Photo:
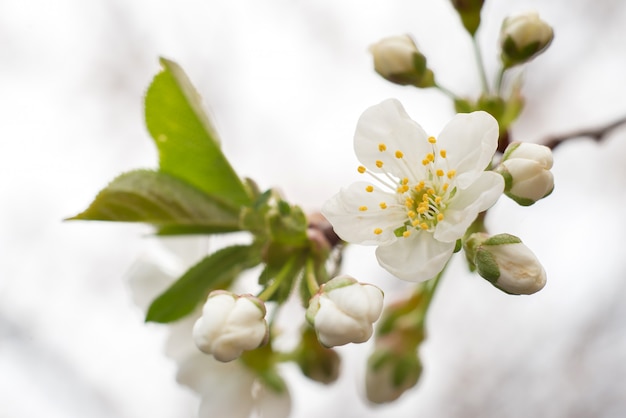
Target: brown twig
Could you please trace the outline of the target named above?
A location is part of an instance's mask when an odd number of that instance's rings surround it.
[[[567,134],[549,137],[542,143],[553,150],[559,145],[568,140],[583,137],[587,137],[599,142],[613,130],[622,125],[626,124],[626,116],[623,117],[608,124],[594,129],[582,129],[571,132]]]

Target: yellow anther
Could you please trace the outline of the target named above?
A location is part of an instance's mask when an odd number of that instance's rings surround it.
[[[399,159],[400,159],[401,157],[402,159],[404,154],[400,151],[399,150],[395,152],[395,157]]]
[[[437,216],[437,220],[440,221],[441,221],[445,218],[444,217],[443,213],[439,213]]]
[[[384,143],[380,143],[378,146],[379,151],[382,152],[386,150],[387,148],[385,144]]]
[[[425,187],[425,183],[424,181],[420,181],[418,184],[418,185],[420,188],[424,188]]]
[[[428,142],[432,144],[435,144],[436,143],[436,139],[435,138],[431,136],[431,137],[428,138]]]
[[[411,210],[412,211],[408,211],[407,214],[407,215],[409,218],[413,218],[417,215],[416,214],[415,212]]]
[[[426,230],[429,228],[427,224],[424,222],[419,225],[421,229]]]
[[[444,192],[448,190],[449,186],[449,184],[448,183],[444,183],[444,186],[443,184],[442,188]]]
[[[406,238],[410,236],[411,235],[411,231],[407,230],[403,232],[403,237]]]
[[[414,220],[411,222],[412,226],[417,227],[420,223],[421,222],[417,219],[415,220]]]
[[[415,185],[414,188],[415,191],[418,192],[422,189],[422,185],[421,187],[418,183],[418,185]]]
[[[405,177],[405,178],[402,179],[401,183],[404,185],[408,184],[409,180],[409,179]]]
[[[409,186],[405,184],[401,186],[398,189],[398,190],[400,193],[404,193],[408,191],[409,190]]]
[[[381,228],[377,228],[373,230],[374,234],[378,235],[382,234],[383,230]]]
[[[379,205],[381,209],[386,209],[387,207],[387,206],[386,202],[381,202]]]
[[[431,188],[430,187],[427,191],[428,194],[433,195],[435,194],[435,190]]]
[[[423,214],[427,211],[427,207],[426,206],[422,206],[420,205],[417,209],[418,213]]]
[[[441,196],[437,196],[435,199],[435,203],[438,204],[440,204],[442,200],[442,197]]]
[[[366,172],[366,168],[363,166],[359,166],[358,168],[358,172],[362,174]]]
[[[423,159],[422,162],[423,165],[425,166],[429,164],[431,162],[427,159]]]
[[[369,185],[364,189],[368,192],[373,192],[374,188],[372,185]]]
[[[446,158],[447,154],[447,151],[445,149],[441,149],[443,150],[439,150],[441,151],[439,152],[441,157],[444,158]]]
[[[456,175],[456,170],[449,170],[447,174],[447,176],[450,180],[451,179]]]
[[[431,162],[432,162],[436,159],[435,158],[434,154],[430,153],[429,152],[426,156],[426,159]]]
[[[443,177],[444,175],[444,171],[441,169],[437,169],[436,171],[436,175],[439,177]]]
[[[360,206],[359,209],[359,211],[367,211],[368,207],[367,209],[367,206]]]
[[[383,162],[380,160],[376,160],[376,162],[375,163],[378,168],[382,168],[383,166]]]

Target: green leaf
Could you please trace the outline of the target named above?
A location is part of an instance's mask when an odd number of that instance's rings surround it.
[[[209,195],[217,195],[236,206],[249,205],[251,200],[243,183],[237,175],[220,149],[218,137],[208,117],[202,109],[200,97],[184,72],[176,63],[162,58],[161,60],[164,70],[155,77],[146,94],[145,101],[145,113],[147,128],[156,143],[159,154],[160,170],[186,181]]]
[[[70,220],[94,220],[150,223],[164,228],[183,227],[201,228],[205,232],[225,232],[239,230],[239,210],[223,202],[219,199],[205,194],[181,180],[164,173],[147,170],[137,170],[120,175],[98,194],[95,199],[85,211],[75,216]]]
[[[210,291],[217,289],[226,289],[236,277],[244,270],[254,267],[261,262],[259,247],[254,245],[238,245],[224,248],[206,257],[190,269],[168,289],[154,300],[148,310],[146,321],[165,323],[177,320],[191,313],[201,303],[205,300]]]

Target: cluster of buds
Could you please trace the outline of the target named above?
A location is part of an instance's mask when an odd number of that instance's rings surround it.
[[[506,148],[501,161],[496,169],[505,179],[505,194],[522,206],[529,206],[552,193],[554,186],[554,178],[551,170],[553,163],[552,149],[542,145],[516,142],[511,144]]]
[[[500,234],[493,236],[483,233],[474,233],[465,241],[465,252],[470,265],[484,278],[496,287],[508,294],[519,295],[523,294],[530,295],[540,290],[546,285],[546,273],[539,261],[533,253],[519,238],[509,234]]]
[[[304,359],[302,365],[315,380],[330,382],[335,379],[338,359],[334,352],[329,352],[325,347],[341,346],[350,343],[361,343],[367,341],[373,333],[373,324],[380,316],[383,305],[383,292],[375,286],[361,283],[349,276],[343,275],[335,278],[322,285],[317,293],[311,298],[305,317],[313,327],[319,341],[323,347],[316,348],[316,359],[323,358],[328,364],[328,370],[311,370],[310,358]],[[267,343],[269,336],[269,327],[265,319],[266,311],[264,301],[251,295],[238,295],[222,290],[217,290],[210,293],[202,309],[202,315],[196,322],[193,329],[193,337],[198,348],[205,353],[212,355],[219,361],[228,362],[240,357],[244,351],[253,350]],[[307,350],[312,347],[310,339],[306,339],[304,334],[302,342],[307,344]]]

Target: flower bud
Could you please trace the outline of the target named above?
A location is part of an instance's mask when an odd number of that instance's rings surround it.
[[[512,143],[506,149],[501,162],[496,171],[503,175],[505,182],[505,194],[522,206],[528,206],[549,195],[554,190],[554,179],[550,169],[553,163],[552,152],[548,147],[542,145],[526,143]]]
[[[407,35],[400,35],[385,38],[370,46],[370,51],[373,55],[375,71],[385,79],[396,84],[403,85],[411,85],[423,88],[434,86],[434,76],[431,70],[426,67],[426,57],[419,52],[415,43],[411,37]]]
[[[303,333],[301,341],[294,353],[294,357],[297,364],[305,376],[315,381],[325,384],[329,384],[337,380],[339,375],[341,359],[335,350],[322,346],[318,340],[313,329],[307,326]]]
[[[210,293],[202,310],[202,315],[195,323],[193,329],[193,337],[198,348],[205,353],[211,354],[219,361],[228,362],[237,358],[246,350],[252,350],[266,343],[269,336],[268,324],[265,319],[266,310],[263,301],[251,295],[243,295],[239,296],[227,291],[219,290]]]
[[[458,13],[466,30],[473,36],[479,27],[481,19],[480,18],[481,10],[485,0],[452,0],[452,4]]]
[[[391,402],[399,398],[403,393],[417,384],[422,372],[422,365],[417,353],[417,349],[414,345],[408,348],[402,339],[402,333],[394,333],[378,338],[375,352],[368,358],[366,373],[366,395],[369,401],[378,404]]]
[[[375,286],[361,283],[349,276],[343,275],[334,278],[322,286],[318,292],[310,300],[306,315],[308,321],[314,328],[320,343],[327,347],[339,346],[351,343],[361,343],[367,341],[373,333],[373,324],[380,316],[383,305],[383,292]]]
[[[466,243],[466,251],[468,258],[481,276],[506,293],[518,295],[523,294],[532,294],[542,289],[546,283],[546,273],[539,261],[529,248],[525,246],[519,238],[509,234],[500,234],[490,237],[484,233],[475,233],[470,236]]]
[[[516,65],[529,61],[548,47],[552,41],[554,36],[552,27],[539,18],[538,14],[534,12],[528,12],[515,16],[505,18],[502,25],[500,34],[501,54],[501,59],[505,68],[509,68]]]

